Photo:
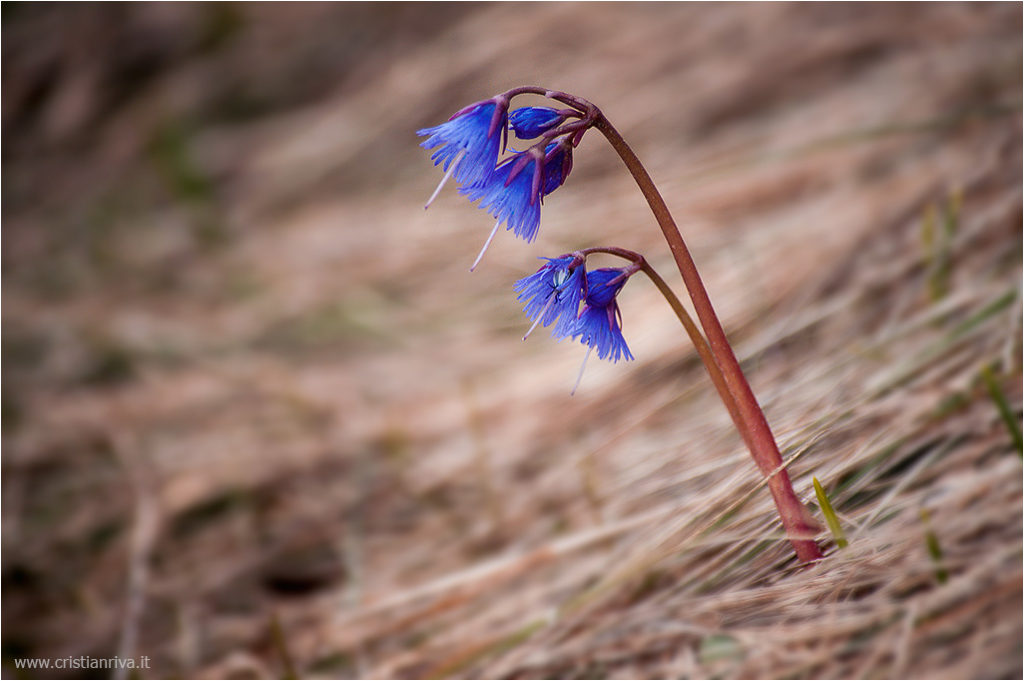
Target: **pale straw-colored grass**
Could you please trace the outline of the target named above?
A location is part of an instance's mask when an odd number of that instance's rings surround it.
[[[14,655],[150,655],[153,677],[280,676],[289,661],[305,677],[626,678],[965,678],[1021,676],[1021,458],[980,374],[989,365],[1016,419],[1021,405],[1021,236],[1020,13],[1017,5],[572,4],[236,6],[237,36],[209,52],[175,52],[146,83],[109,102],[81,84],[112,67],[113,51],[87,63],[41,39],[54,26],[30,15],[3,28],[16,55],[56,54],[65,68],[37,117],[4,119],[11,151],[5,208],[3,525],[5,674]],[[645,281],[630,282],[620,298],[634,363],[591,363],[575,398],[568,395],[584,350],[527,330],[510,285],[537,266],[536,257],[599,244],[642,251],[674,287],[679,281],[644,203],[605,143],[588,135],[566,186],[546,199],[539,240],[530,246],[500,233],[474,274],[466,272],[493,223],[447,188],[426,213],[421,207],[439,178],[413,134],[476,99],[527,82],[570,90],[599,104],[642,157],[673,210],[782,448],[798,494],[813,503],[812,476],[827,490],[850,544],[838,551],[823,529],[824,561],[803,569],[794,564],[767,492],[670,310]],[[204,6],[134,5],[121,25],[93,8],[98,25],[179,37],[202,26]],[[41,59],[10,59],[9,104],[24,107]],[[231,84],[266,94],[262,114],[232,119]],[[958,203],[949,240],[936,239],[940,216]],[[188,171],[207,178],[213,193],[188,194]],[[185,121],[177,147],[168,122]]]

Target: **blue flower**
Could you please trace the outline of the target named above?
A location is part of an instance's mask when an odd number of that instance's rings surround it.
[[[565,120],[566,116],[553,108],[545,107],[524,107],[513,111],[509,116],[509,124],[520,139],[533,139],[539,136],[544,132],[558,125]]]
[[[547,145],[543,153],[536,147],[523,152],[516,152],[497,167],[487,181],[462,187],[460,191],[472,201],[481,200],[479,207],[486,210],[497,219],[496,227],[502,223],[518,237],[530,242],[535,239],[539,226],[542,199],[563,184],[572,166],[570,143],[565,139]]]
[[[503,147],[507,133],[508,101],[500,98],[475,103],[455,114],[449,121],[438,126],[418,130],[417,135],[430,136],[420,145],[428,150],[438,147],[431,155],[434,165],[442,164],[446,174],[428,204],[432,201],[448,178],[452,176],[461,184],[470,185],[486,183],[494,171],[498,156]]]
[[[597,351],[599,358],[617,362],[620,358],[628,360],[634,359],[621,332],[621,314],[616,297],[630,274],[627,270],[615,268],[602,268],[587,272],[587,293],[584,306],[572,334],[573,339],[579,337],[582,343]]]
[[[580,257],[570,253],[556,258],[542,258],[548,261],[538,269],[536,273],[518,280],[514,286],[514,290],[519,293],[518,300],[525,303],[524,310],[529,319],[534,320],[534,324],[524,338],[539,324],[546,326],[556,323],[551,335],[559,339],[572,334],[576,327],[580,303],[584,296],[585,275],[584,260]]]

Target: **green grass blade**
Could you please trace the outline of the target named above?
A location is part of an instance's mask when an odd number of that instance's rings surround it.
[[[844,548],[848,546],[848,542],[842,529],[839,520],[829,499],[817,478],[812,478],[815,493],[820,507],[838,548]]]
[[[1016,418],[1002,390],[991,366],[985,366],[981,372],[981,376],[992,399],[1000,415],[1010,434],[1012,440],[1019,454],[1024,458],[1024,437]]]
[[[944,584],[948,582],[948,572],[944,565],[943,553],[936,534],[930,527],[930,517],[927,509],[921,509],[920,514],[921,520],[926,525],[925,541],[928,552],[936,567],[935,572],[936,579],[940,584]]]

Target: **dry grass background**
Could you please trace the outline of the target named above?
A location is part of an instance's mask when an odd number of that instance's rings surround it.
[[[991,365],[1015,415],[1021,404],[1021,5],[383,4],[304,5],[3,5],[4,252],[3,257],[3,674],[18,656],[152,656],[151,676],[240,676],[369,677],[1021,677],[1021,459],[979,375]],[[667,276],[675,274],[653,221],[623,168],[596,132],[582,142],[570,182],[546,201],[539,241],[529,246],[501,234],[476,273],[465,272],[492,223],[450,190],[425,214],[420,206],[439,178],[413,134],[470,102],[522,83],[565,89],[598,103],[646,162],[681,226],[787,456],[797,492],[813,501],[812,475],[829,491],[851,543],[808,570],[795,569],[758,476],[687,342],[653,288],[638,279],[622,292],[625,332],[637,362],[591,365],[575,398],[568,395],[583,348],[538,334],[521,343],[526,324],[509,288],[543,256],[598,244],[641,250]],[[941,565],[929,557],[928,536],[941,546]]]

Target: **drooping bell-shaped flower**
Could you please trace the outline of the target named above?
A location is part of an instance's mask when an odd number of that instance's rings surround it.
[[[521,153],[517,152],[500,164],[485,183],[462,187],[460,191],[472,201],[480,200],[479,207],[487,211],[516,236],[530,242],[535,239],[539,228],[541,203],[544,197],[562,185],[572,168],[572,146],[566,139],[548,144],[542,153],[537,146]]]

